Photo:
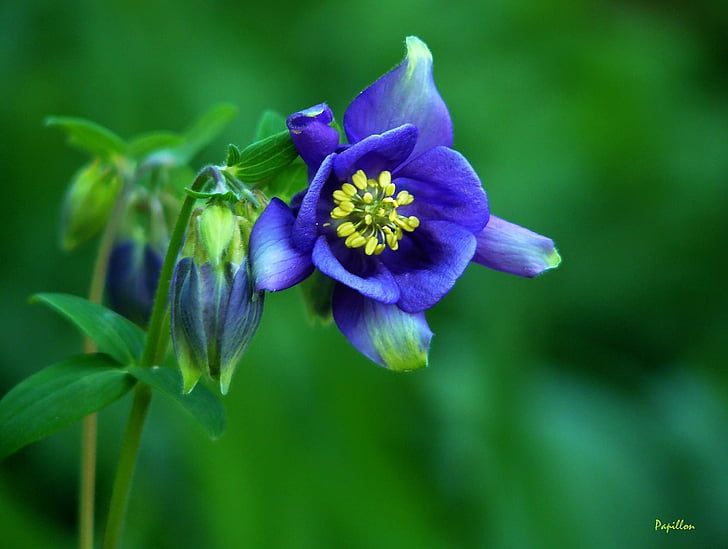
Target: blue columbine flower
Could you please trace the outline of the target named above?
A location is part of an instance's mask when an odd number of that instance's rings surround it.
[[[432,57],[426,45],[416,37],[408,37],[405,61],[356,97],[344,115],[344,129],[349,143],[340,145],[338,132],[330,126],[334,116],[324,103],[294,114],[288,120],[289,131],[299,153],[309,167],[310,181],[308,188],[293,200],[290,207],[274,198],[254,226],[250,241],[256,289],[274,291],[287,288],[306,278],[316,268],[336,281],[332,298],[333,316],[339,328],[358,350],[375,362],[394,370],[412,370],[426,365],[431,333],[423,315],[451,289],[471,260],[497,270],[530,277],[559,264],[560,259],[550,239],[490,215],[487,198],[476,173],[464,157],[451,148],[453,137],[451,118],[432,78]]]

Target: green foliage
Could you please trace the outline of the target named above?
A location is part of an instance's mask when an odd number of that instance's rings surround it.
[[[108,354],[122,365],[134,365],[142,353],[144,345],[144,333],[139,327],[122,316],[107,308],[79,297],[66,294],[41,293],[34,296],[31,300],[46,304],[61,314],[73,323],[87,336],[94,341],[100,351]]]
[[[135,379],[122,369],[116,361],[104,354],[87,354],[77,356],[45,368],[23,381],[7,393],[0,403],[0,458],[7,456],[23,446],[47,436],[104,407],[122,396],[134,386]]]
[[[169,368],[159,367],[148,368],[144,367],[131,367],[126,370],[139,380],[169,397],[200,424],[208,435],[213,439],[219,438],[224,433],[226,420],[224,407],[218,397],[209,389],[202,384],[198,384],[194,390],[187,394],[183,394],[183,382],[180,372]]]
[[[110,160],[125,153],[126,149],[126,143],[120,137],[110,130],[98,124],[82,118],[58,116],[51,116],[46,119],[46,125],[60,127],[67,133],[69,144],[80,150],[101,158],[105,160]]]

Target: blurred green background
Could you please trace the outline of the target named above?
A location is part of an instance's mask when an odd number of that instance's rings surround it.
[[[153,403],[137,469],[123,546],[131,548],[501,548],[716,547],[728,545],[728,419],[726,247],[728,232],[728,3],[716,1],[469,1],[305,2],[13,0],[0,4],[0,156],[4,188],[0,288],[0,394],[40,368],[79,350],[80,336],[53,313],[26,300],[37,290],[86,294],[95,245],[64,255],[58,245],[59,207],[67,182],[86,157],[66,147],[60,132],[42,127],[46,115],[82,115],[127,136],[154,129],[180,130],[217,101],[232,101],[241,113],[195,165],[223,161],[226,143],[248,144],[264,108],[289,113],[326,100],[340,117],[353,96],[402,59],[406,35],[419,35],[434,51],[436,80],[455,122],[456,144],[481,175],[495,214],[554,238],[565,260],[559,269],[530,281],[472,265],[453,291],[427,315],[435,334],[428,370],[399,376],[374,366],[353,350],[336,328],[309,324],[297,289],[268,297],[263,323],[225,399],[229,425],[224,437],[214,443],[162,396]],[[0,527],[4,548],[75,547],[78,426],[30,446],[0,464]],[[98,516],[103,521],[129,397],[101,413]],[[691,532],[654,532],[655,519],[695,524]]]

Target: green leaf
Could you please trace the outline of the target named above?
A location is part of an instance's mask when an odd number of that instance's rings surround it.
[[[127,319],[109,309],[79,297],[67,294],[41,293],[32,297],[30,301],[45,303],[73,322],[81,331],[95,342],[101,352],[107,353],[121,364],[126,365],[134,364],[144,351],[145,334],[139,327]]]
[[[271,110],[266,110],[260,118],[256,131],[256,141],[262,140],[275,134],[286,130],[286,118],[278,112]]]
[[[221,104],[214,107],[201,117],[183,134],[184,144],[169,150],[179,163],[183,164],[187,163],[201,150],[212,141],[233,118],[237,113],[237,107],[227,104]]]
[[[214,439],[219,438],[224,431],[226,422],[224,407],[215,394],[208,388],[199,384],[190,394],[183,394],[183,382],[179,370],[163,367],[146,368],[142,367],[131,367],[126,370],[140,381],[164,393],[181,406],[190,415],[199,422],[209,436]]]
[[[20,383],[8,392],[0,402],[0,459],[31,443],[70,425],[91,413],[95,412],[121,397],[133,387],[137,381],[105,354],[87,354],[77,356],[45,368]]]
[[[83,118],[52,116],[47,118],[45,122],[47,126],[57,126],[63,129],[67,134],[71,145],[81,150],[98,156],[104,159],[109,159],[117,155],[123,155],[126,150],[126,144],[120,137],[110,130]]]
[[[137,159],[141,159],[151,154],[159,151],[183,146],[185,143],[185,138],[177,133],[165,131],[159,131],[145,134],[135,137],[129,144],[129,155]]]
[[[298,156],[296,149],[287,130],[286,130],[254,143],[245,148],[240,155],[240,162],[236,166],[236,175],[242,182],[253,183],[266,179],[287,166]]]

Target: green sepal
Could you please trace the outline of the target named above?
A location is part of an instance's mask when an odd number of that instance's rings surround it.
[[[234,173],[237,178],[246,183],[253,183],[261,181],[273,175],[287,166],[296,158],[298,154],[287,129],[271,136],[255,142],[244,149],[241,154],[239,163],[234,166]]]
[[[332,295],[335,284],[333,279],[325,275],[317,269],[310,276],[299,285],[301,289],[304,302],[311,321],[320,320],[326,325],[333,319],[332,306]]]
[[[137,381],[123,369],[110,356],[103,354],[86,354],[73,357],[45,368],[22,381],[7,393],[0,402],[0,460],[28,444],[50,435],[103,408],[128,392]]]
[[[229,144],[228,146],[226,160],[226,166],[233,166],[240,162],[241,155],[241,151],[239,147],[234,144]]]
[[[150,386],[171,398],[175,402],[180,405],[182,409],[198,421],[208,435],[213,439],[217,439],[223,434],[226,424],[225,410],[219,398],[208,388],[199,383],[191,393],[183,394],[182,390],[183,386],[182,377],[179,371],[170,368],[160,367],[147,368],[139,367],[131,367],[126,370],[140,381]]]
[[[286,123],[286,118],[278,112],[271,110],[266,110],[262,115],[259,121],[256,131],[256,141],[259,141],[276,134],[287,130]]]
[[[42,302],[63,315],[79,328],[84,334],[94,341],[101,352],[106,353],[123,365],[130,365],[135,364],[143,352],[145,336],[144,332],[136,325],[124,317],[107,308],[79,297],[67,294],[41,293],[32,297],[30,302]]]
[[[56,126],[61,128],[68,134],[69,144],[81,150],[106,160],[122,155],[126,152],[126,142],[110,130],[98,124],[82,118],[56,116],[52,116],[45,119],[46,126]]]

